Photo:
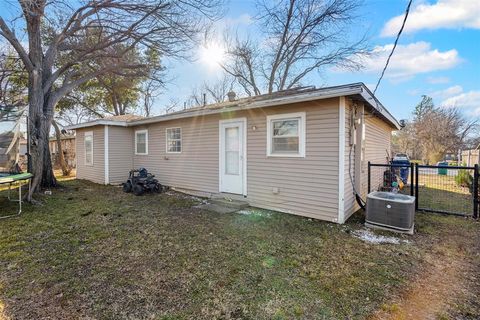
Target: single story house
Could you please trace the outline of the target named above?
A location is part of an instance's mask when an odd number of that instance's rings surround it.
[[[143,167],[155,174],[161,183],[183,191],[211,196],[218,194],[225,194],[231,197],[240,197],[252,206],[339,223],[343,223],[358,207],[355,201],[354,190],[365,196],[367,187],[367,162],[384,163],[390,153],[391,131],[400,129],[399,123],[375,97],[362,82],[345,85],[317,89],[309,87],[238,99],[231,92],[227,101],[154,117],[142,118],[128,115],[96,120],[68,127],[76,132],[77,178],[104,184],[118,184],[126,180],[129,169]]]

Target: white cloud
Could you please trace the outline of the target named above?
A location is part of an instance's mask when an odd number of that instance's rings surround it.
[[[454,107],[465,108],[470,109],[475,107],[477,112],[480,107],[480,91],[471,90],[473,91],[464,92],[451,97],[446,99],[442,101],[441,105],[447,107]]]
[[[417,42],[406,45],[398,45],[392,57],[385,76],[393,81],[402,81],[407,80],[418,74],[453,68],[461,62],[458,52],[454,49],[442,52],[437,49],[431,49],[431,44],[426,42]],[[380,73],[384,66],[388,56],[393,48],[393,44],[389,44],[384,46],[378,46],[374,48],[370,55],[361,56],[353,59],[358,59],[364,67],[364,72],[371,73]]]
[[[438,0],[435,4],[425,3],[421,3],[411,9],[404,29],[404,33],[412,33],[424,29],[432,30],[442,28],[454,29],[469,28],[480,29],[480,1],[476,0]],[[399,30],[404,17],[403,14],[391,19],[386,23],[381,33],[381,36],[395,36]]]
[[[457,95],[461,94],[463,92],[463,88],[459,85],[455,85],[443,90],[440,90],[432,92],[429,94],[433,97],[436,97],[444,99]]]
[[[246,13],[244,13],[237,17],[230,17],[219,20],[222,22],[227,26],[247,25],[249,25],[253,23],[253,19],[251,15]]]
[[[450,80],[449,78],[444,76],[434,77],[431,76],[427,78],[427,82],[431,84],[445,84],[450,82]]]
[[[480,117],[480,107],[479,107],[475,109],[471,112],[472,117],[473,116]]]

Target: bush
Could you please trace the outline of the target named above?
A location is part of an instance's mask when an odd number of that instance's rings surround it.
[[[465,169],[460,169],[458,172],[457,176],[455,176],[455,181],[459,186],[466,187],[470,188],[472,186],[473,182],[473,178],[471,174]]]

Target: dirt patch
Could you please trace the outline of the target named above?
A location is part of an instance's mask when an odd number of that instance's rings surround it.
[[[471,313],[470,309],[464,313],[458,308],[463,304],[471,302],[467,301],[475,296],[478,291],[478,278],[472,276],[478,269],[478,253],[472,255],[472,251],[466,250],[466,246],[473,245],[473,252],[477,251],[474,244],[462,243],[460,238],[453,236],[447,242],[433,250],[425,256],[425,262],[421,268],[421,272],[417,275],[400,297],[393,299],[372,316],[370,320],[374,320],[433,319],[477,319],[478,309]]]

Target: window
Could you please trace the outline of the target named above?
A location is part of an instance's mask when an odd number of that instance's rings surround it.
[[[300,113],[296,113],[267,116],[267,156],[296,157],[305,157],[305,131],[306,127],[305,122],[305,112]]]
[[[87,131],[89,132],[85,132],[84,139],[84,143],[85,161],[85,165],[89,166],[93,166],[93,132],[91,131]]]
[[[181,153],[182,149],[182,135],[181,128],[167,128],[166,131],[166,152],[169,153]]]
[[[135,154],[138,155],[147,155],[148,153],[148,130],[137,130],[139,131],[135,131]]]

